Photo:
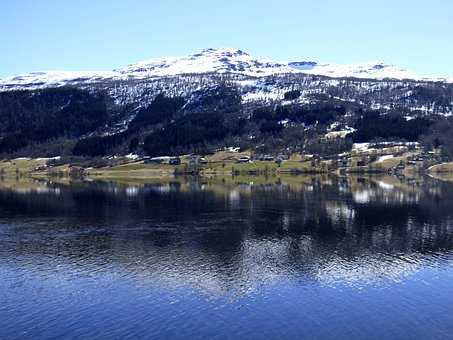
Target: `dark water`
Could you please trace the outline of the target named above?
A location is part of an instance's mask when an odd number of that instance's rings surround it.
[[[224,183],[220,181],[183,181],[155,184],[78,183],[74,184],[1,183],[0,198],[0,339],[266,339],[453,339],[453,184],[433,180],[401,181],[395,178],[342,178],[296,177],[285,180],[270,180],[261,184],[261,179],[241,180],[245,183]]]

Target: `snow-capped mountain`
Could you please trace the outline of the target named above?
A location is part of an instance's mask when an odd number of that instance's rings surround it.
[[[222,49],[207,49],[195,54],[183,57],[176,57],[153,59],[144,61],[115,70],[117,72],[123,75],[132,75],[136,77],[171,76],[181,74],[218,73],[238,73],[250,76],[264,76],[279,73],[287,73],[296,71],[287,64],[274,62],[269,60],[254,58],[245,52],[235,49],[224,48]]]
[[[305,130],[312,127],[329,137],[350,132],[363,112],[372,112],[384,116],[388,114],[419,124],[421,119],[437,120],[453,115],[453,82],[444,79],[422,78],[412,72],[384,63],[372,63],[357,65],[338,65],[309,61],[277,62],[253,57],[238,49],[207,49],[189,56],[153,59],[140,62],[105,72],[71,72],[59,71],[30,73],[0,80],[0,152],[9,154],[21,150],[23,156],[28,156],[31,148],[50,156],[57,145],[53,145],[55,138],[68,138],[79,146],[71,150],[73,143],[64,144],[65,153],[79,155],[103,155],[129,152],[132,141],[155,132],[155,139],[148,151],[152,154],[168,154],[168,147],[174,147],[181,152],[189,152],[192,143],[199,143],[199,139],[171,142],[182,128],[184,139],[193,134],[185,132],[191,124],[198,124],[195,134],[197,138],[206,138],[198,134],[207,128],[216,130],[212,135],[220,137],[240,139],[248,144],[258,135],[266,142],[267,134],[289,128]],[[395,137],[415,139],[404,126]],[[206,141],[218,143],[217,137],[207,137]],[[421,131],[417,125],[413,131]],[[297,137],[294,143],[301,143]]]
[[[313,61],[277,62],[253,57],[241,50],[228,48],[216,49],[209,48],[188,56],[178,57],[169,57],[146,60],[110,71],[98,72],[78,72],[60,71],[34,72],[0,79],[0,90],[33,89],[110,81],[139,80],[151,78],[171,76],[186,74],[207,74],[211,73],[224,74],[239,74],[251,77],[262,77],[279,74],[295,74],[299,73],[323,76],[334,78],[353,78],[382,80],[383,79],[409,79],[423,81],[434,81],[453,82],[453,79],[421,77],[411,71],[381,62],[351,65],[343,65],[324,63]]]

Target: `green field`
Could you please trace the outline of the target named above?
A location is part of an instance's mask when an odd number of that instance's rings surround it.
[[[22,158],[18,159],[0,161],[0,176],[5,177],[21,177],[28,176],[32,173],[45,166],[46,162],[45,160],[35,159]]]

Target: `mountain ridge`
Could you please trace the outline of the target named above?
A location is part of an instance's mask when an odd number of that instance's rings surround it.
[[[231,48],[209,48],[187,56],[154,58],[131,64],[108,71],[56,71],[34,72],[7,77],[0,80],[0,91],[12,90],[35,89],[65,86],[75,84],[85,84],[106,81],[144,80],[154,78],[190,74],[206,74],[210,73],[227,74],[237,74],[256,78],[281,74],[304,74],[322,76],[333,78],[351,78],[381,80],[389,79],[440,82],[452,83],[453,79],[445,77],[422,77],[411,71],[383,62],[373,62],[357,64],[348,64],[342,65],[308,60],[284,62],[278,62],[263,58],[256,58],[239,49]]]

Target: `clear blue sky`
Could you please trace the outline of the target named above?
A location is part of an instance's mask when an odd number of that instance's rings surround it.
[[[254,55],[281,60],[313,59],[341,63],[351,63],[381,60],[412,69],[423,75],[444,75],[453,76],[453,0],[381,0],[377,1],[357,0],[281,0],[277,1],[255,0],[186,0],[0,0],[0,77],[32,71],[57,69],[74,70],[106,70],[148,58],[169,55],[183,55],[208,47],[238,47]]]

